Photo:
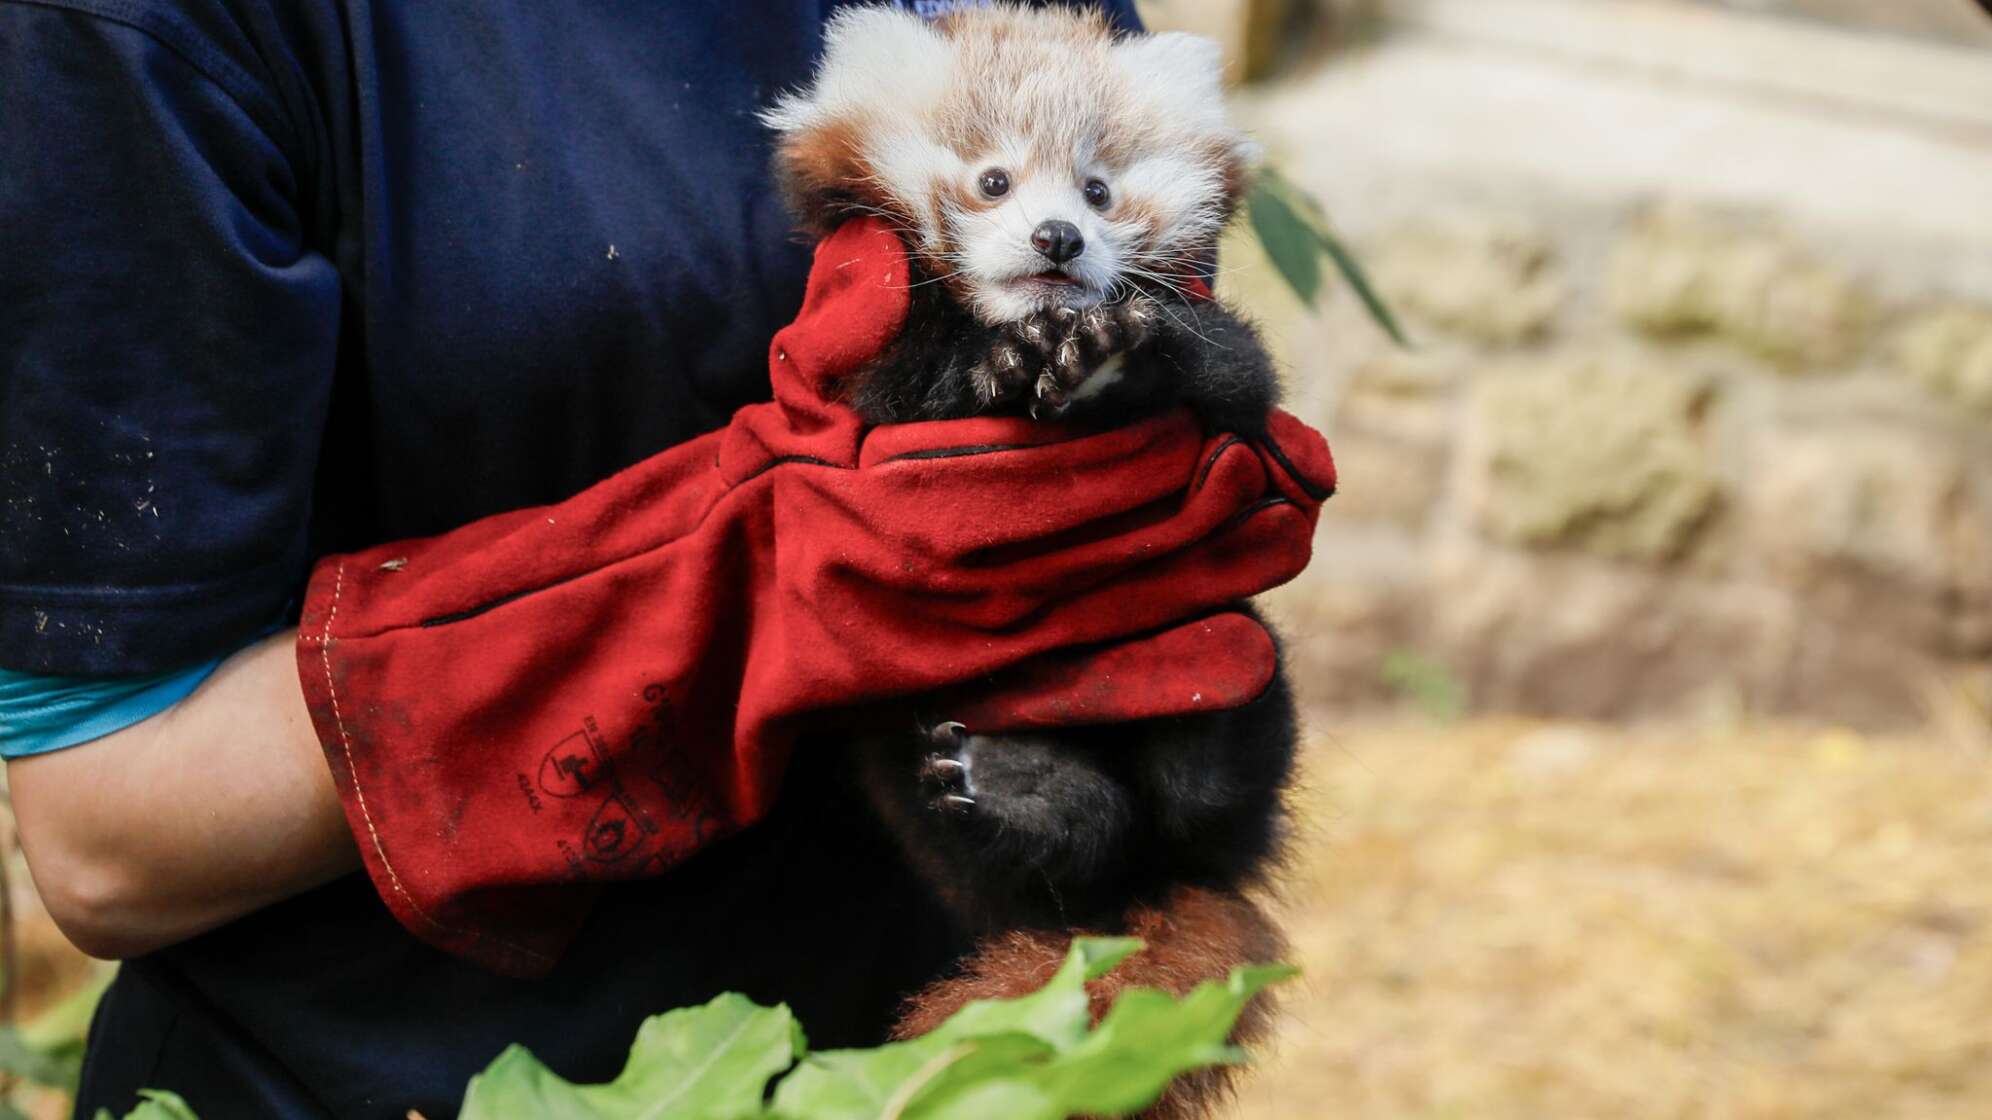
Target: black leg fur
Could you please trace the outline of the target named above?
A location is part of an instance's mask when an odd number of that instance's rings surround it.
[[[984,735],[950,724],[872,736],[860,746],[861,774],[867,794],[893,831],[909,861],[968,928],[991,931],[1020,926],[1102,925],[1135,905],[1154,904],[1183,884],[1229,891],[1260,882],[1277,858],[1283,833],[1283,793],[1291,774],[1296,717],[1284,676],[1278,674],[1265,695],[1232,711],[1111,726],[1008,735]]]
[[[961,918],[979,928],[1095,921],[1186,883],[1228,890],[1255,881],[1275,854],[1295,730],[1286,681],[1280,676],[1262,699],[1238,711],[1138,724],[994,737],[939,721],[867,740],[859,751],[866,790],[915,866]],[[883,357],[845,386],[846,400],[876,424],[1018,411],[1114,424],[1187,403],[1214,429],[1255,435],[1278,398],[1277,376],[1253,328],[1217,302],[1188,302],[1172,293],[1136,292],[1115,303],[1091,309],[1052,309],[1017,323],[988,326],[975,319],[948,288],[915,269],[907,325]]]
[[[955,967],[909,1000],[894,1033],[903,1038],[934,1026],[969,999],[1020,995],[1042,984],[1076,930],[1135,933],[1151,947],[1095,994],[1103,1002],[1118,984],[1151,984],[1178,991],[1244,963],[1274,959],[1281,950],[1278,929],[1245,891],[1264,882],[1279,859],[1297,728],[1283,670],[1260,698],[1234,711],[1105,727],[995,736],[908,713],[901,728],[858,740],[857,772],[868,801],[915,873],[942,903],[962,935],[980,939]],[[880,360],[845,387],[846,400],[874,424],[1008,413],[1114,425],[1186,403],[1214,430],[1257,436],[1278,399],[1277,377],[1253,327],[1219,304],[1141,293],[1093,310],[1055,310],[994,328],[972,318],[941,284],[916,274],[907,327]],[[1206,1116],[1225,1079],[1214,1075],[1182,1081],[1148,1116],[1152,1120]],[[1265,1030],[1266,1009],[1256,1005],[1239,1028],[1240,1041]]]

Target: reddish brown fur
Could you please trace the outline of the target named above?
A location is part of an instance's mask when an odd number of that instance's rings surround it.
[[[1252,169],[1240,156],[1234,147],[1226,143],[1214,142],[1209,145],[1206,157],[1214,165],[1222,168],[1223,178],[1222,206],[1224,219],[1228,222],[1252,184]]]
[[[1063,962],[1073,937],[1102,932],[1142,938],[1147,948],[1089,987],[1096,1023],[1124,989],[1151,986],[1181,996],[1203,981],[1221,979],[1237,966],[1278,961],[1286,949],[1280,932],[1257,903],[1241,895],[1184,886],[1176,889],[1163,907],[1140,907],[1127,914],[1121,929],[1108,931],[1016,930],[989,938],[963,963],[958,974],[929,986],[909,1000],[893,1035],[902,1039],[923,1035],[974,1000],[1014,998],[1042,988]],[[1141,1114],[1143,1120],[1204,1120],[1231,1094],[1234,1069],[1219,1067],[1179,1078],[1159,1102]],[[1247,1006],[1231,1037],[1240,1046],[1259,1042],[1269,1031],[1272,1018],[1268,997],[1262,995]]]
[[[846,117],[786,136],[777,149],[777,170],[787,206],[814,231],[825,234],[843,219],[853,201],[869,206],[884,206],[890,202],[877,187],[863,153],[860,122]]]

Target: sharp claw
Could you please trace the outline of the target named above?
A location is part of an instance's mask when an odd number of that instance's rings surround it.
[[[966,727],[958,722],[949,721],[938,724],[929,731],[929,738],[936,741],[945,741],[951,744],[958,743],[966,734]]]
[[[1002,395],[1002,384],[994,372],[985,366],[977,366],[971,373],[971,383],[979,399],[986,405],[993,403]]]
[[[926,760],[924,772],[947,778],[958,777],[966,772],[966,765],[959,760],[931,754]]]
[[[965,813],[975,805],[974,799],[966,796],[950,794],[937,799],[936,805],[945,811],[956,813]]]

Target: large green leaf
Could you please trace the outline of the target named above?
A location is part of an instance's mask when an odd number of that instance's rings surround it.
[[[1133,989],[1122,994],[1099,1027],[1072,1045],[1040,1060],[1013,1064],[978,1082],[966,1078],[937,1078],[905,1116],[925,1120],[952,1120],[957,1117],[993,1120],[1058,1120],[1075,1115],[1118,1116],[1140,1111],[1155,1101],[1178,1075],[1198,1069],[1243,1061],[1245,1056],[1227,1041],[1240,1013],[1255,994],[1293,971],[1282,967],[1238,969],[1227,979],[1202,984],[1180,1000],[1153,989]],[[987,1112],[978,1111],[984,1101],[1002,1105]]]
[[[805,1039],[786,1008],[763,1008],[738,995],[723,996],[702,1007],[671,1012],[645,1022],[622,1074],[605,1085],[578,1086],[563,1080],[521,1047],[511,1047],[471,1082],[461,1120],[973,1120],[1065,1120],[1068,1116],[1122,1116],[1149,1106],[1179,1073],[1243,1059],[1227,1041],[1238,1016],[1254,994],[1292,971],[1280,966],[1236,969],[1227,980],[1202,984],[1181,1000],[1148,988],[1125,991],[1096,1029],[1091,1027],[1086,986],[1141,948],[1138,940],[1076,938],[1064,964],[1044,989],[1017,999],[972,1003],[927,1036],[871,1049],[805,1054]],[[147,1102],[125,1120],[196,1120],[183,1102],[169,1094],[149,1092]],[[768,1101],[768,1081],[793,1065]]]
[[[1059,970],[1041,990],[1016,999],[976,1001],[963,1008],[925,1038],[947,1041],[1015,1032],[1030,1035],[1057,1049],[1065,1049],[1083,1040],[1091,1026],[1085,982],[1102,977],[1143,948],[1141,940],[1132,938],[1076,938]]]
[[[1210,1066],[1244,1062],[1246,1055],[1228,1042],[1231,1031],[1249,1001],[1268,986],[1291,976],[1297,971],[1285,965],[1235,969],[1225,981],[1204,982],[1180,1000],[1150,989],[1131,990],[1118,999],[1096,1031],[1044,1073],[1045,1088],[1073,1114],[1118,1115],[1138,1110],[1155,1101],[1176,1076]]]
[[[947,1042],[931,1035],[870,1050],[833,1051],[810,1056],[779,1084],[773,1101],[774,1115],[788,1120],[909,1120],[914,1117],[946,1116],[977,1120],[984,1115],[1009,1120],[1048,1115],[1005,1097],[1003,1111],[984,1113],[966,1111],[932,1112],[931,1101],[936,1088],[963,1084],[987,1088],[1000,1086],[1007,1073],[1044,1059],[1056,1051],[1040,1040],[1019,1032]]]
[[[648,1020],[638,1033],[624,1071],[613,1082],[579,1087],[560,1078],[519,1045],[508,1048],[485,1072],[472,1079],[464,1104],[461,1120],[664,1120],[724,1120],[761,1115],[763,1094],[770,1078],[790,1066],[805,1046],[801,1031],[786,1007],[764,1008],[737,994],[726,994],[701,1007],[673,1011]]]
[[[1280,968],[1239,969],[1225,981],[1203,984],[1181,1000],[1148,988],[1125,991],[1097,1030],[1090,1030],[1085,982],[1112,969],[1140,946],[1130,939],[1076,939],[1063,967],[1043,989],[1022,999],[973,1003],[925,1037],[872,1051],[833,1052],[808,1058],[777,1088],[775,1110],[784,1120],[1061,1120],[1074,1115],[1122,1116],[1150,1105],[1178,1074],[1243,1058],[1226,1040],[1250,997],[1290,971]]]
[[[1085,982],[1103,975],[1142,947],[1138,940],[1123,938],[1077,938],[1060,969],[1042,989],[1017,999],[976,1001],[964,1007],[939,1027],[920,1038],[867,1051],[831,1051],[810,1056],[782,1082],[774,1098],[777,1115],[812,1120],[869,1120],[888,1115],[927,1115],[923,1102],[936,1095],[952,1100],[950,1087],[973,1086],[985,1090],[982,1107],[1004,1109],[988,1115],[1001,1117],[1039,1115],[1045,1103],[1014,1099],[1017,1086],[997,1088],[991,1084],[1004,1069],[1018,1068],[1081,1043],[1091,1026]]]

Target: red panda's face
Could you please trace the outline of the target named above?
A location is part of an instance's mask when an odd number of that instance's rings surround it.
[[[856,213],[879,214],[894,222],[924,265],[985,322],[1010,321],[1052,306],[1092,306],[1134,282],[1175,285],[1209,255],[1242,190],[1251,145],[1225,118],[1217,48],[1208,40],[1177,34],[1114,40],[1098,16],[999,7],[965,12],[934,24],[880,7],[852,9],[831,23],[825,59],[812,88],[780,100],[766,118],[781,134],[777,161],[793,206],[823,230]]]

